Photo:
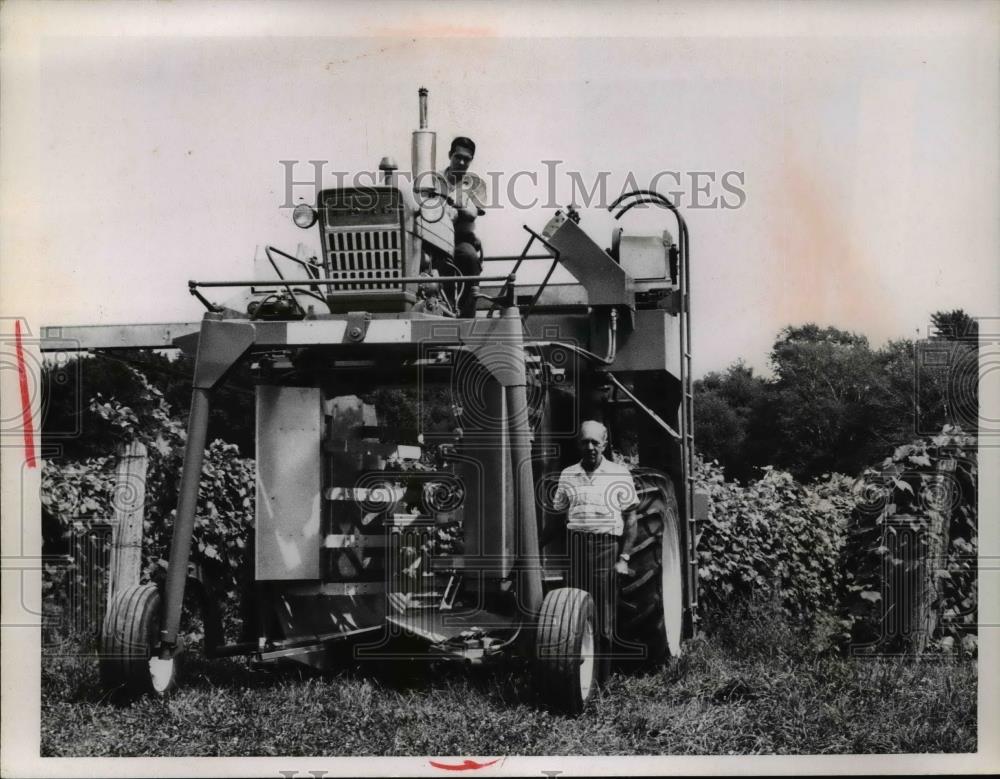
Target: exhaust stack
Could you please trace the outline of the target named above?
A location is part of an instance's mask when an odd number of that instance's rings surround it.
[[[427,104],[428,90],[422,86],[418,91],[419,99],[419,129],[413,131],[411,153],[411,168],[415,190],[432,189],[434,184],[434,175],[436,171],[436,133],[428,129]]]

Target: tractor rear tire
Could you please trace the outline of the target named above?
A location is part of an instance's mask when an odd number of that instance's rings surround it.
[[[542,603],[536,636],[535,657],[535,674],[536,688],[540,698],[550,709],[576,717],[581,714],[598,685],[598,664],[595,656],[598,645],[593,600],[587,591],[574,588],[559,588],[548,593]]]
[[[115,594],[106,614],[101,631],[100,674],[103,688],[114,696],[132,700],[146,694],[165,696],[176,686],[175,660],[162,661],[153,656],[159,643],[162,616],[161,597],[158,587],[153,584],[130,586]]]
[[[627,668],[640,669],[653,667],[681,654],[684,620],[685,592],[684,559],[680,515],[672,481],[664,476],[639,472],[634,474],[640,493],[640,504],[637,510],[637,534],[631,551],[630,574],[619,578],[617,635],[620,655],[632,655],[621,664]]]

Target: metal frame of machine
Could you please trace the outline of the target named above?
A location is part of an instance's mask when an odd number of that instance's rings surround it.
[[[569,461],[570,444],[582,417],[602,416],[615,433],[630,426],[621,415],[633,414],[632,431],[644,471],[638,477],[660,569],[626,584],[635,625],[646,625],[654,608],[655,637],[632,644],[649,661],[680,650],[680,639],[694,629],[696,583],[688,236],[684,220],[668,200],[655,192],[633,191],[611,205],[617,219],[639,204],[669,209],[677,218],[679,240],[625,236],[617,229],[610,250],[601,249],[579,226],[575,214],[558,212],[539,233],[532,229],[511,273],[463,277],[446,268],[452,243],[448,195],[396,186],[387,172],[385,183],[372,188],[322,190],[315,207],[298,207],[295,223],[319,229],[322,258],[313,262],[267,247],[276,280],[192,281],[188,288],[208,309],[201,323],[130,329],[62,328],[45,334],[96,348],[173,345],[196,354],[189,428],[168,569],[163,587],[145,585],[117,594],[104,625],[102,672],[107,685],[133,692],[167,692],[176,682],[175,658],[183,648],[179,635],[212,393],[240,360],[253,364],[257,383],[257,488],[251,621],[245,639],[232,645],[206,639],[209,656],[248,654],[260,662],[289,659],[328,668],[330,645],[350,640],[359,657],[396,658],[398,638],[417,643],[427,655],[480,662],[517,653],[535,662],[543,699],[566,712],[579,713],[594,687],[592,606],[586,593],[565,587],[566,550],[540,555],[538,486]],[[440,456],[436,467],[402,469],[383,439],[386,431],[362,396],[395,375],[417,387],[445,384],[462,398],[461,432],[428,436]],[[421,91],[421,128],[414,133],[414,180],[433,168],[434,136],[426,127],[426,90]],[[456,318],[453,306],[422,306],[432,295],[452,296],[461,284],[474,285],[479,302],[476,318]],[[209,301],[213,288],[260,288],[244,313]],[[441,554],[433,540],[442,522],[461,526],[464,549]],[[517,282],[527,262],[549,263],[540,283]],[[560,264],[579,281],[570,287],[548,283]],[[284,278],[276,258],[297,262],[306,277]],[[632,266],[659,269],[638,280],[629,274]],[[432,196],[442,214],[427,215]]]

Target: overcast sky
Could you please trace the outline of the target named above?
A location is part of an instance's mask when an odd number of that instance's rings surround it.
[[[629,16],[596,4],[574,15],[522,6],[391,6],[279,5],[193,6],[180,3],[121,6],[67,3],[20,15],[21,34],[4,40],[3,315],[26,315],[34,325],[196,320],[203,310],[186,292],[187,279],[247,278],[256,245],[316,245],[316,236],[291,225],[281,160],[300,160],[299,179],[311,175],[305,160],[328,160],[326,171],[372,171],[387,153],[407,168],[419,86],[430,88],[430,125],[439,132],[439,167],[452,134],[470,135],[479,144],[474,168],[504,175],[501,193],[516,171],[538,171],[538,187],[522,176],[514,194],[539,206],[491,210],[479,227],[488,254],[517,253],[525,241],[524,222],[540,230],[550,215],[544,160],[560,160],[553,202],[569,202],[569,170],[588,182],[606,170],[608,193],[616,196],[629,172],[643,186],[661,170],[680,173],[682,186],[661,177],[663,191],[684,190],[682,205],[691,205],[691,172],[739,173],[746,199],[738,209],[686,209],[692,240],[695,371],[718,370],[739,357],[760,369],[781,326],[812,321],[865,333],[876,344],[926,331],[930,311],[960,307],[978,316],[1000,314],[997,4],[635,6]],[[600,207],[584,209],[582,226],[604,247],[612,221]],[[633,232],[671,227],[665,213],[644,214],[626,224]],[[716,185],[705,198],[737,200]]]

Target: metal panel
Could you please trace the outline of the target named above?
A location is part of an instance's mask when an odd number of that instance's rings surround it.
[[[284,343],[290,345],[337,344],[343,341],[347,326],[346,320],[309,320],[297,322],[288,322]],[[410,320],[400,319],[372,319],[363,340],[368,343],[407,343],[411,341],[412,324]]]
[[[580,283],[549,283],[542,288],[541,285],[528,282],[522,283],[520,275],[515,289],[516,301],[520,306],[529,305],[541,287],[542,293],[537,302],[535,312],[541,308],[550,307],[564,307],[585,308],[590,303],[586,288]],[[481,292],[491,297],[497,297],[503,289],[504,285],[490,282],[481,286]],[[533,313],[529,322],[537,316]],[[522,276],[528,276],[527,270]]]
[[[535,319],[540,309],[547,307],[585,307],[591,303],[586,289],[582,284],[572,283],[550,282],[544,288],[529,322]],[[540,285],[531,281],[537,274],[526,271],[518,274],[518,283],[516,289],[516,297],[519,305],[526,305],[537,295]],[[637,294],[672,288],[670,282],[662,278],[656,279],[632,279],[631,284],[632,290]],[[481,285],[481,292],[492,297],[499,295],[504,285],[488,282]],[[494,271],[488,267],[483,270],[484,275],[491,275]]]
[[[576,224],[558,211],[544,228],[543,235],[560,254],[560,263],[587,289],[590,305],[626,305],[634,309],[634,294],[631,280],[622,268]]]
[[[322,425],[321,394],[319,388],[264,386],[256,387],[256,440],[257,474],[255,567],[257,580],[286,580],[319,579],[321,536],[321,439]]]
[[[461,459],[456,462],[458,473],[466,487],[463,526],[466,556],[487,558],[495,562],[496,568],[505,574],[509,572],[514,562],[514,497],[508,429],[506,424],[502,424],[507,418],[505,392],[497,382],[490,380],[478,388],[481,404],[476,415],[469,418],[464,428],[466,441],[462,448]]]
[[[661,310],[640,310],[636,312],[635,329],[623,339],[619,329],[619,341],[617,353],[611,371],[650,370],[665,370],[675,376],[680,376],[680,360],[678,334],[679,324],[677,318]]]
[[[669,270],[668,265],[668,250],[671,243],[671,236],[666,230],[661,236],[648,236],[640,235],[634,236],[622,235],[619,251],[620,264],[633,279],[654,279],[661,280],[666,279]]]
[[[41,328],[40,350],[44,352],[55,351],[68,351],[90,349],[174,348],[173,340],[178,337],[198,333],[201,327],[201,321],[189,322],[150,324],[61,326],[47,326]]]

